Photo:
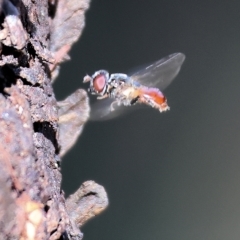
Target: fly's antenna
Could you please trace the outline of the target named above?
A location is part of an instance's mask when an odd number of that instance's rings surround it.
[[[83,80],[83,84],[84,83],[92,81],[92,77],[88,75],[86,75]]]

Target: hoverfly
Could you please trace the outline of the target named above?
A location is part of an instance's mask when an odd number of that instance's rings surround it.
[[[91,116],[92,120],[99,120],[114,117],[123,110],[125,106],[131,106],[140,104],[144,104],[152,107],[162,112],[166,111],[170,109],[167,103],[167,99],[161,91],[162,90],[167,87],[178,73],[185,59],[185,55],[181,53],[175,53],[155,62],[149,66],[131,75],[120,73],[109,74],[106,70],[100,70],[95,72],[92,76],[86,75],[83,81],[84,83],[89,82],[90,86],[88,90],[91,94],[99,96],[96,99],[102,100],[93,105]]]

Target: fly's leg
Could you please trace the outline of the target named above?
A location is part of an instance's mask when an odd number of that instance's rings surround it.
[[[99,100],[104,99],[110,96],[107,95],[109,94],[105,94],[102,96],[98,96],[97,99]]]
[[[137,96],[137,97],[131,100],[130,105],[135,105],[139,100],[140,96]]]
[[[110,106],[110,110],[111,112],[115,110],[114,106],[115,104],[115,106],[119,104],[118,101],[113,101],[115,102],[112,102]]]

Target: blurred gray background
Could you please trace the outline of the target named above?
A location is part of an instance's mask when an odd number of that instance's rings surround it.
[[[240,240],[240,234],[240,107],[240,1],[210,1],[150,0],[146,1],[128,0],[92,0],[91,6],[86,16],[86,27],[80,40],[71,51],[72,60],[62,65],[60,76],[54,85],[58,99],[63,99],[78,88],[86,87],[81,82],[86,73],[91,74],[95,71],[103,68],[112,72],[126,72],[137,66],[154,61],[174,52],[183,52],[186,56],[186,60],[178,76],[165,91],[171,110],[162,114],[151,108],[135,111],[128,115],[104,122],[88,122],[79,140],[73,149],[64,157],[62,166],[63,174],[63,187],[67,196],[75,191],[84,180],[95,180],[106,188],[110,202],[109,208],[101,215],[87,223],[82,230],[86,240],[102,239],[107,240],[143,240],[150,239],[179,240]]]

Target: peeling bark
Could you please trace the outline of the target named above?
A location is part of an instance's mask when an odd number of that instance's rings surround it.
[[[103,187],[91,181],[85,183],[65,202],[64,193],[61,189],[62,176],[60,170],[61,161],[60,156],[64,155],[74,144],[81,132],[84,124],[89,116],[89,107],[87,95],[84,90],[78,90],[64,101],[57,103],[52,87],[53,80],[58,73],[59,63],[69,58],[67,54],[73,43],[77,41],[81,34],[84,24],[84,15],[89,5],[89,0],[52,1],[40,0],[32,1],[26,0],[18,1],[2,0],[0,4],[1,17],[0,40],[0,176],[0,239],[19,239],[23,240],[42,239],[82,239],[83,235],[79,229],[87,220],[105,209],[108,203],[106,192]]]

